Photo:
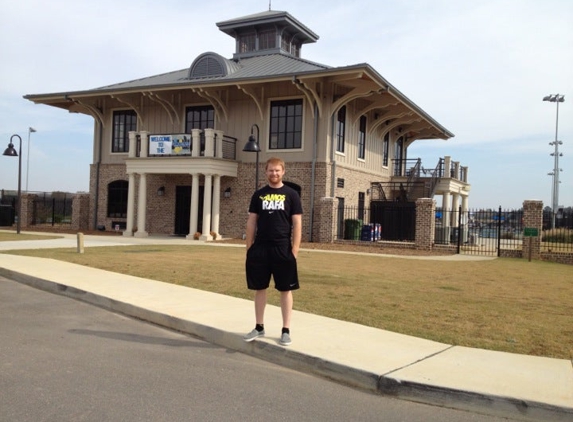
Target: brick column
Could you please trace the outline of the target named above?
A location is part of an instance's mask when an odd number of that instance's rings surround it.
[[[315,217],[313,238],[316,242],[325,243],[332,243],[335,237],[336,229],[337,206],[338,202],[336,198],[330,197],[322,197],[316,209],[314,215]]]
[[[73,197],[72,210],[72,217],[71,228],[74,230],[89,230],[89,210],[90,194],[77,194]]]
[[[21,193],[21,207],[20,211],[21,215],[17,217],[21,219],[21,228],[26,228],[31,226],[33,221],[34,215],[33,210],[34,212],[34,202],[38,196],[34,194],[27,194]]]
[[[536,200],[527,200],[523,202],[523,228],[536,228],[538,232],[538,236],[531,237],[523,237],[522,244],[523,258],[529,258],[530,248],[530,241],[531,243],[531,259],[540,259],[541,238],[542,234],[543,216],[543,202]]]
[[[436,204],[434,200],[430,198],[419,198],[416,202],[416,209],[415,248],[421,250],[431,250],[434,242],[435,226],[435,208]]]

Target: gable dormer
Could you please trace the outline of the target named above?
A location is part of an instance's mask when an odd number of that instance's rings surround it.
[[[236,50],[233,56],[234,59],[277,53],[291,55],[295,57],[300,57],[302,44],[316,42],[319,37],[313,32],[285,11],[269,11],[217,23],[220,30],[236,39]]]

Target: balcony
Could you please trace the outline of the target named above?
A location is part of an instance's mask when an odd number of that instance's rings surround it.
[[[197,173],[236,177],[238,164],[236,160],[236,145],[237,139],[226,135],[222,131],[211,129],[193,129],[191,134],[151,134],[145,131],[128,133],[130,145],[128,158],[126,159],[127,173],[166,174],[190,174]]]
[[[435,194],[469,192],[470,188],[468,181],[468,166],[461,166],[459,162],[452,161],[450,157],[440,158],[435,168],[424,168],[421,159],[396,159],[392,160],[393,173],[389,182],[372,183],[373,200],[405,201],[412,202],[419,198],[433,198]]]

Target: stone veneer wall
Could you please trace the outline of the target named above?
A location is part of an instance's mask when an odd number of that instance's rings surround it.
[[[78,194],[73,197],[72,208],[72,214],[71,229],[80,231],[89,229],[89,223],[90,209],[89,211],[90,195],[88,194]]]
[[[435,228],[435,210],[436,202],[430,198],[421,198],[416,201],[416,220],[415,239],[416,249],[427,250],[431,250],[434,244]]]
[[[532,237],[523,237],[522,249],[524,258],[539,259],[540,255],[541,240],[543,220],[543,205],[542,201],[529,201],[525,200],[523,204],[523,228],[536,228],[538,231],[538,236]]]

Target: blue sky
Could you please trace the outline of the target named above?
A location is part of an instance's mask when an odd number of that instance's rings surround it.
[[[549,145],[555,138],[556,104],[541,101],[546,94],[565,94],[565,102],[559,105],[559,137],[561,144],[559,203],[573,207],[573,3],[569,0],[484,0],[480,2],[462,2],[454,0],[421,0],[399,1],[370,0],[314,2],[298,0],[272,0],[272,10],[286,10],[320,36],[317,43],[303,46],[302,57],[332,66],[366,63],[457,136],[447,141],[423,140],[415,142],[408,152],[408,158],[422,158],[424,167],[434,167],[445,154],[469,168],[470,207],[517,208],[527,199],[538,199],[551,206],[553,156],[554,147]],[[22,0],[15,2],[0,0],[0,149],[5,149],[13,133],[23,138],[22,188],[32,191],[88,191],[92,146],[93,118],[25,101],[23,95],[88,89],[189,67],[198,55],[211,50],[229,58],[234,52],[234,40],[217,29],[215,23],[269,9],[269,0],[198,2],[178,0],[149,1],[73,0]],[[16,189],[18,164],[16,159],[0,156],[0,189]],[[31,151],[27,153],[29,126],[38,130],[30,135]]]

